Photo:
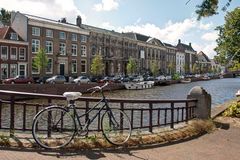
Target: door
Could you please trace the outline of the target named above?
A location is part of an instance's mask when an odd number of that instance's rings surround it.
[[[64,75],[65,65],[64,64],[60,64],[60,75]]]

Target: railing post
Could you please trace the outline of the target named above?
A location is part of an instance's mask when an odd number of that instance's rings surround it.
[[[175,103],[171,102],[171,123],[170,127],[173,128],[174,128],[174,104]]]
[[[149,132],[152,132],[152,111],[153,107],[152,103],[149,103]]]
[[[0,128],[1,130],[1,126],[2,120],[1,122],[2,116],[2,100],[0,98]]]
[[[189,118],[189,104],[190,103],[186,102],[186,122],[188,122]]]
[[[11,99],[10,106],[10,137],[13,137],[14,135],[14,115],[15,117],[14,108],[15,98],[13,95],[9,98]]]
[[[23,131],[27,130],[26,129],[26,103],[24,103],[23,106]]]
[[[120,129],[123,130],[123,116],[124,115],[120,114]],[[120,110],[123,111],[124,111],[124,103],[122,101],[120,104]]]

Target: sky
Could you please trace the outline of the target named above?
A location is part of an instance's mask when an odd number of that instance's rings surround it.
[[[0,8],[3,8],[9,11],[17,11],[42,17],[58,20],[65,17],[69,23],[75,23],[78,15],[82,17],[84,25],[86,24],[119,32],[136,32],[159,39],[163,42],[172,44],[173,45],[177,45],[179,38],[181,42],[187,44],[191,43],[194,49],[198,52],[202,51],[211,58],[217,53],[213,50],[216,46],[216,40],[218,37],[218,33],[215,29],[216,27],[224,24],[224,16],[227,14],[219,9],[219,14],[208,18],[204,18],[199,21],[196,20],[197,16],[195,13],[196,5],[201,4],[202,0],[126,0],[0,0]],[[235,7],[240,7],[240,0],[233,0],[227,11],[232,11]],[[220,7],[221,9],[228,0],[220,0]]]

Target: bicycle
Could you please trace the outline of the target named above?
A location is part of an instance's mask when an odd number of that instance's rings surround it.
[[[68,103],[67,107],[55,106],[50,106],[42,110],[36,114],[33,120],[32,131],[33,137],[37,144],[44,148],[49,149],[55,149],[64,147],[68,145],[73,139],[77,135],[87,135],[89,125],[93,122],[95,118],[101,115],[101,111],[104,111],[101,118],[101,127],[102,133],[106,140],[110,143],[114,145],[121,145],[127,142],[131,134],[132,130],[130,121],[127,115],[122,110],[118,109],[111,109],[105,96],[103,92],[103,88],[109,84],[105,83],[102,87],[98,86],[88,89],[88,91],[93,90],[92,94],[96,92],[96,91],[100,91],[102,98],[101,100],[85,113],[81,115],[78,114],[76,108],[75,101],[83,95],[79,92],[66,92],[62,95],[66,98]],[[80,118],[88,115],[102,103],[104,104],[97,109],[97,113],[93,114],[92,118],[88,118],[85,122],[86,123],[81,125]]]

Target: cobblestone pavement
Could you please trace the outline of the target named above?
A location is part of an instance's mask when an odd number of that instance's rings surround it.
[[[62,160],[71,160],[94,159],[107,159],[112,160],[123,159],[152,160],[223,160],[227,159],[232,160],[239,160],[240,154],[240,119],[224,119],[220,119],[219,128],[212,133],[208,134],[195,138],[183,141],[170,144],[149,146],[142,147],[138,148],[126,149],[95,150],[65,151],[60,152],[31,149],[5,148],[0,148],[0,160]]]

